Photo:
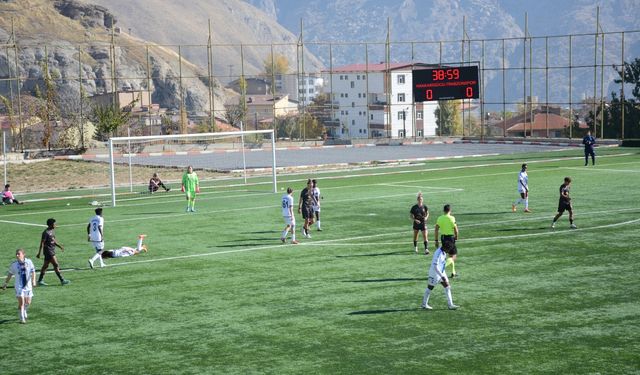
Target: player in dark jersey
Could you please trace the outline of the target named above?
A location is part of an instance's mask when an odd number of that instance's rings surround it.
[[[418,253],[417,240],[420,232],[422,232],[423,238],[424,250],[424,254],[427,255],[429,254],[428,245],[428,232],[426,223],[429,216],[429,212],[427,206],[423,204],[423,196],[420,191],[417,196],[417,204],[411,207],[410,213],[410,217],[413,222],[413,240],[414,250],[416,254]]]
[[[588,164],[589,156],[591,156],[592,161],[592,165],[595,165],[595,155],[594,146],[596,142],[596,139],[591,135],[591,131],[589,130],[588,129],[587,133],[583,139],[582,143],[584,144],[585,166],[589,165]]]
[[[65,279],[60,272],[59,264],[55,254],[55,246],[59,247],[64,252],[64,246],[56,241],[55,234],[56,221],[52,218],[47,220],[47,229],[42,233],[40,246],[36,257],[40,259],[41,253],[44,253],[44,263],[41,270],[38,282],[38,285],[44,286],[47,285],[44,281],[44,276],[50,264],[54,266],[54,271],[58,277],[62,285],[66,285],[70,282]]]
[[[298,209],[298,213],[301,213],[304,220],[304,224],[302,230],[302,234],[307,238],[311,238],[309,231],[310,226],[314,223],[313,208],[313,201],[312,184],[311,179],[308,179],[306,187],[302,190],[300,196]]]
[[[570,229],[575,229],[577,228],[574,223],[573,216],[573,212],[571,200],[569,193],[570,191],[570,186],[572,181],[570,177],[565,177],[564,182],[559,189],[560,194],[558,207],[558,211],[552,222],[551,229],[555,228],[556,221],[562,216],[565,210],[569,212]]]

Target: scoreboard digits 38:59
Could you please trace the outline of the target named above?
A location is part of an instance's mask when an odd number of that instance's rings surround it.
[[[417,102],[458,99],[475,99],[479,98],[479,89],[478,66],[465,66],[463,67],[442,67],[417,70],[413,70],[413,81],[414,101]]]

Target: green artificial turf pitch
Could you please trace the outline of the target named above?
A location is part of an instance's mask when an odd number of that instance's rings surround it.
[[[106,249],[135,245],[137,234],[147,234],[148,254],[108,260],[105,269],[88,269],[87,260],[94,253],[86,239],[86,225],[94,210],[84,199],[46,201],[0,208],[1,267],[9,267],[17,247],[24,247],[38,269],[43,261],[35,258],[44,222],[51,216],[58,220],[57,238],[67,249],[57,255],[70,286],[60,286],[51,269],[44,278],[51,286],[36,288],[27,325],[19,325],[13,288],[0,294],[0,374],[278,374],[581,373],[638,373],[640,369],[639,234],[640,222],[640,159],[638,149],[618,148],[599,151],[598,165],[585,167],[579,150],[432,161],[417,164],[279,176],[278,188],[294,187],[296,204],[307,177],[317,178],[322,192],[322,232],[312,231],[313,239],[303,239],[298,229],[299,245],[281,244],[279,238],[283,225],[280,206],[281,193],[271,193],[266,179],[250,179],[248,187],[234,181],[207,181],[196,203],[197,213],[186,213],[180,189],[151,196],[121,196],[116,207],[104,207]],[[420,190],[431,213],[428,222],[433,251],[433,226],[445,203],[451,204],[460,229],[459,253],[456,267],[460,277],[452,280],[452,295],[460,310],[448,311],[441,285],[436,286],[430,301],[432,312],[419,309],[431,257],[413,253],[409,210]],[[558,203],[558,188],[566,175],[574,178],[571,191],[578,229],[570,231],[567,212],[553,231],[549,228]],[[530,214],[511,211],[511,204],[517,197],[517,176],[522,162],[529,162]]]

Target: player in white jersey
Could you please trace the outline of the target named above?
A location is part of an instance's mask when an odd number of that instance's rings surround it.
[[[136,255],[142,252],[147,252],[148,250],[146,246],[142,244],[143,240],[147,236],[142,234],[138,236],[138,240],[136,248],[129,247],[123,246],[117,249],[107,250],[103,251],[101,255],[104,258],[111,258],[126,257]]]
[[[96,215],[90,219],[89,223],[87,227],[88,241],[91,242],[96,252],[94,256],[88,261],[90,268],[94,268],[94,263],[96,260],[100,260],[100,267],[104,267],[104,263],[101,256],[104,249],[104,219],[102,216],[102,208],[96,208],[95,211]]]
[[[453,303],[450,284],[445,272],[445,267],[447,256],[447,254],[453,258],[457,255],[457,250],[455,244],[451,241],[444,241],[442,246],[435,251],[429,271],[428,280],[428,285],[424,293],[421,308],[431,310],[432,308],[429,304],[429,300],[431,292],[436,284],[441,283],[445,289],[445,295],[447,299],[448,308],[451,310],[455,310],[459,307]]]
[[[2,289],[5,290],[12,276],[15,276],[15,285],[16,297],[18,301],[18,307],[20,322],[24,324],[28,316],[27,312],[33,296],[33,288],[36,284],[35,272],[35,268],[31,260],[25,257],[25,253],[23,249],[16,250],[16,259],[10,266],[5,280]]]
[[[291,234],[292,244],[299,244],[295,237],[295,217],[293,211],[294,203],[294,199],[292,195],[293,189],[289,187],[287,189],[287,194],[282,196],[282,214],[286,225],[281,235],[280,239],[284,244],[288,233],[291,229]]]
[[[525,204],[524,212],[528,213],[532,211],[530,211],[528,205],[528,193],[529,191],[528,184],[527,163],[522,164],[518,179],[518,191],[520,195],[520,199],[519,199],[512,204],[512,211],[516,213],[516,206],[521,203]]]
[[[320,190],[317,185],[317,180],[313,178],[312,183],[312,191],[313,203],[312,207],[316,218],[317,231],[322,231],[321,227],[320,216],[321,207],[320,201],[322,198],[320,191]]]

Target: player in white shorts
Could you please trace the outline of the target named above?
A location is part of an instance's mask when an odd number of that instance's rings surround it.
[[[312,191],[313,203],[312,207],[316,218],[317,229],[318,231],[322,231],[321,227],[320,216],[321,209],[320,205],[321,195],[320,190],[317,186],[317,180],[313,178],[312,183]]]
[[[423,297],[421,308],[429,310],[433,308],[428,304],[431,292],[436,285],[440,283],[444,286],[448,307],[450,310],[454,310],[459,307],[453,303],[450,284],[445,272],[445,267],[447,256],[455,257],[457,253],[457,250],[454,243],[450,241],[444,241],[442,246],[435,251],[429,271],[428,280],[428,284]]]
[[[291,234],[292,244],[298,244],[295,238],[295,217],[293,212],[294,202],[293,195],[292,197],[293,189],[289,187],[287,189],[287,194],[282,196],[282,215],[286,225],[281,235],[280,239],[284,244],[288,233],[291,229]]]
[[[24,324],[27,318],[27,312],[33,296],[33,288],[36,284],[35,272],[35,268],[31,260],[25,257],[25,253],[23,249],[18,249],[15,254],[17,259],[11,264],[7,273],[7,276],[1,288],[5,290],[10,279],[15,275],[15,283],[14,287],[16,292],[16,297],[18,301],[18,307],[20,322]]]
[[[524,207],[524,212],[529,213],[531,212],[528,205],[528,195],[529,191],[528,184],[528,176],[527,171],[528,167],[526,163],[521,165],[521,170],[518,177],[518,191],[520,195],[520,199],[516,200],[512,205],[512,211],[516,213],[516,206],[521,203],[524,203],[525,209]]]
[[[124,246],[117,249],[107,250],[103,251],[101,255],[104,258],[111,258],[126,257],[136,255],[142,252],[147,252],[148,250],[146,246],[142,244],[143,240],[147,235],[139,235],[137,244],[136,248]]]
[[[96,208],[95,211],[96,215],[90,219],[89,223],[87,227],[88,241],[91,242],[96,252],[94,256],[88,261],[90,268],[94,269],[94,262],[99,259],[100,263],[100,267],[104,267],[104,263],[101,256],[104,249],[104,237],[103,233],[104,225],[104,219],[102,216],[102,208]]]

